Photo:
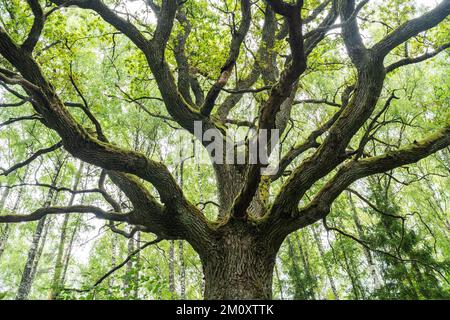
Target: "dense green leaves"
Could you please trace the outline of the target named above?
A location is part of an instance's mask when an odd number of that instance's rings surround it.
[[[284,242],[277,257],[274,275],[273,296],[280,299],[450,299],[450,227],[449,178],[450,156],[447,148],[417,163],[357,181],[335,201],[326,220],[292,233]],[[33,55],[48,80],[79,123],[93,134],[96,126],[82,108],[87,108],[95,117],[112,144],[141,152],[153,160],[163,162],[181,185],[186,199],[201,210],[208,220],[217,223],[219,197],[215,172],[200,145],[170,116],[146,57],[129,39],[91,11],[77,8],[58,8],[47,1],[39,1],[48,15],[44,29]],[[146,232],[135,233],[131,241],[122,235],[133,230],[124,223],[106,223],[89,215],[72,214],[64,227],[64,217],[55,215],[47,219],[39,249],[42,254],[37,262],[30,298],[48,298],[58,249],[63,246],[63,266],[60,299],[177,299],[182,297],[182,282],[186,283],[186,299],[202,299],[204,282],[200,257],[185,240],[182,255],[176,239],[174,257],[170,257],[170,243],[166,241],[148,247],[132,257],[128,263],[95,285],[110,270],[121,263],[136,249],[155,238]],[[347,149],[350,154],[366,142],[360,157],[377,156],[419,141],[430,133],[449,125],[450,84],[448,50],[428,60],[396,69],[388,74],[379,100],[372,115],[352,138]],[[308,57],[308,69],[299,78],[298,89],[282,141],[280,155],[285,155],[338,112],[346,88],[357,83],[357,72],[346,53],[341,35],[338,28],[329,32]],[[86,165],[81,173],[80,189],[88,192],[75,193],[71,190],[80,163],[62,148],[44,155],[6,176],[0,174],[0,200],[5,194],[5,202],[0,204],[0,213],[27,214],[44,205],[58,164],[64,163],[56,183],[55,206],[67,206],[73,193],[75,204],[95,205],[107,211],[114,209],[98,190],[102,168]],[[181,34],[190,30],[185,49],[190,74],[198,78],[200,90],[206,92],[220,75],[229,51],[229,44],[241,18],[239,1],[189,1],[182,6],[190,25],[177,19],[165,53],[168,66],[178,80],[181,71],[176,56]],[[30,103],[20,98],[29,94],[19,87],[0,82],[0,173],[34,154],[59,142],[62,138],[47,127]],[[0,225],[0,299],[15,298],[37,223]],[[406,21],[418,16],[428,8],[422,1],[380,0],[369,3],[360,13],[358,21],[365,42],[369,47]],[[266,7],[264,1],[256,1],[252,8],[252,24],[226,87],[228,91],[250,76],[255,69],[270,64],[258,54]],[[445,22],[412,38],[392,51],[384,61],[388,65],[407,57],[416,57],[437,49],[450,41],[448,18]],[[0,1],[0,25],[19,44],[25,40],[33,23],[33,15],[26,1]],[[263,88],[274,83],[259,75],[229,114],[228,119],[255,122],[271,91]],[[104,1],[123,18],[134,23],[144,36],[153,36],[157,21],[155,13],[141,1]],[[271,205],[292,170],[315,152],[309,150],[292,161],[283,177],[273,182],[266,192],[266,204]],[[290,45],[283,37],[276,39],[269,53],[276,56],[276,73],[289,63]],[[124,212],[132,210],[134,205],[110,179],[106,179],[105,190]],[[300,207],[308,203],[334,174],[334,170],[313,184],[299,203]],[[248,135],[248,126],[218,124],[243,141]],[[322,1],[306,1],[301,15],[307,18]],[[282,33],[284,19],[277,14],[276,36]],[[323,17],[321,13],[304,31],[314,29]],[[15,69],[1,56],[0,67]],[[148,182],[141,182],[158,198],[155,188]],[[221,91],[216,104],[220,105],[228,95]],[[174,275],[175,291],[171,290],[170,274]],[[67,233],[62,245],[60,231],[64,229]],[[32,118],[7,123],[25,116]],[[326,133],[316,141],[323,143]]]

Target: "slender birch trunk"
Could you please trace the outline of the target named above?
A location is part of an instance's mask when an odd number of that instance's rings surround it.
[[[10,228],[10,224],[4,224],[6,225],[0,227],[0,259],[6,247],[6,243],[9,237]],[[3,212],[4,206],[5,208],[5,203],[10,193],[11,189],[7,188],[6,188],[2,194],[2,196],[0,200],[0,213]]]
[[[363,292],[357,275],[353,273],[353,269],[349,262],[349,259],[347,255],[346,250],[342,250],[344,259],[345,267],[347,273],[350,279],[355,300],[356,299],[364,299],[364,292]]]
[[[127,294],[127,298],[129,299],[132,297],[133,285],[134,279],[132,279],[133,266],[135,265],[134,258],[132,258],[127,262],[126,267],[126,276],[124,280],[124,282],[125,290]],[[127,244],[127,255],[131,255],[134,250],[135,250],[135,246],[133,237],[132,237],[128,239]],[[130,233],[132,229],[130,225],[129,230]]]
[[[67,275],[68,268],[69,266],[72,253],[73,245],[76,239],[82,220],[82,216],[78,215],[75,220],[74,224],[66,250],[65,249],[63,268],[61,279],[61,287],[63,288],[65,284]],[[86,189],[88,179],[84,179],[84,181],[82,184],[82,189]],[[82,194],[80,201],[80,204],[84,204],[85,194]]]
[[[369,266],[369,271],[371,275],[374,284],[374,288],[377,289],[379,288],[381,284],[376,268],[372,254],[366,247],[363,248],[365,256]],[[353,219],[357,229],[358,237],[363,240],[365,239],[365,234],[358,216],[356,207],[352,197],[350,193],[348,192],[347,191],[347,196],[352,212]]]
[[[1,232],[0,237],[0,260],[5,250],[6,245],[10,235],[11,229],[11,224],[5,224]],[[22,196],[23,198],[24,188],[20,188],[18,192],[17,197],[12,210],[13,213],[17,213],[21,204]],[[0,213],[4,209],[6,201],[9,195],[10,195],[11,189],[7,188],[3,193],[0,205]],[[22,180],[22,181],[26,181],[28,177],[29,167],[26,167]]]
[[[186,275],[184,257],[184,245],[183,241],[178,241],[179,246],[178,251],[179,255],[179,259],[180,267],[179,265],[180,281],[180,299],[186,299]]]
[[[2,211],[5,205],[6,200],[8,197],[11,189],[9,188],[5,188],[4,192],[2,193],[2,197],[0,199],[0,211]]]
[[[35,272],[37,266],[36,259],[39,254],[40,249],[39,247],[40,241],[44,232],[45,227],[46,223],[46,216],[45,216],[39,220],[32,239],[32,244],[28,252],[27,260],[24,268],[20,282],[18,291],[16,296],[16,300],[24,300],[28,299],[28,298],[34,278]],[[56,187],[59,176],[62,166],[63,162],[60,160],[55,169],[55,173],[52,179],[51,187],[48,192],[44,207],[49,207],[54,199],[55,193],[53,188]]]
[[[308,255],[306,250],[304,250],[299,237],[298,232],[295,232],[295,237],[299,251],[303,266],[305,273],[306,278],[310,281],[313,279],[311,274],[309,262]],[[315,295],[313,291],[311,290],[308,295],[309,296],[313,299],[315,299]]]
[[[302,295],[303,297],[307,297],[307,293],[303,284],[303,282],[300,273],[300,268],[298,265],[297,260],[298,262],[298,257],[296,253],[290,237],[287,237],[287,241],[289,253],[289,256],[291,261],[294,274],[295,282],[295,292],[296,297],[297,297],[301,296],[297,293],[299,289],[302,291]]]
[[[180,289],[180,299],[186,299],[186,274],[184,258],[184,244],[182,240],[179,243],[178,254],[179,252],[179,257]],[[179,184],[181,189],[183,190],[184,182],[184,163],[185,159],[181,159],[183,155],[182,149],[180,149],[180,155],[181,161],[179,171]]]
[[[138,298],[139,300],[139,293],[140,273],[140,258],[141,260],[140,252],[139,252],[135,255],[136,273],[134,280],[133,278],[134,284],[133,295],[133,299],[137,300]],[[141,235],[139,231],[136,234],[136,247],[138,247],[140,245]]]
[[[200,160],[195,157],[198,157],[196,150],[196,144],[194,141],[193,148],[193,152],[195,160],[197,164],[196,168],[197,172],[197,176],[199,195],[199,199],[200,203],[204,203],[204,198],[202,180],[200,164]],[[202,270],[201,285],[201,291],[204,296],[205,288],[205,283],[204,270],[203,265],[201,266]]]
[[[278,263],[275,263],[275,264],[274,268],[277,281],[279,286],[280,300],[284,300],[283,285],[282,279],[281,278],[279,274],[278,267]]]
[[[49,299],[52,300],[57,299],[61,291],[61,277],[63,269],[63,257],[66,241],[69,221],[70,219],[70,215],[65,215],[61,228],[60,232],[60,236],[57,251],[57,253],[50,291],[49,294]],[[84,166],[84,162],[80,162],[78,170],[74,178],[72,189],[75,191],[78,190],[79,184]],[[70,198],[68,206],[73,206],[76,196],[74,192]]]
[[[331,270],[327,261],[325,257],[325,250],[324,250],[320,236],[316,228],[316,226],[312,226],[313,233],[315,241],[317,245],[321,258],[323,264],[330,284],[333,294],[336,300],[339,300],[340,298],[334,281]]]
[[[39,245],[33,264],[31,274],[31,278],[34,281],[38,268],[39,263],[47,241],[47,237],[50,229],[51,221],[50,219],[47,219],[45,223],[41,238],[39,244]]]
[[[117,256],[118,252],[117,243],[117,234],[114,233],[110,236],[112,236],[111,247],[111,268],[113,268],[116,266],[117,262]],[[111,297],[112,293],[112,289],[111,289],[114,285],[114,279],[113,277],[109,277],[108,280],[108,293]]]
[[[175,244],[174,240],[170,240],[169,257],[169,290],[173,300],[175,297],[175,269],[174,271],[175,265]]]

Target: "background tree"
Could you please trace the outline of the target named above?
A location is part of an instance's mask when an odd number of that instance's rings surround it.
[[[1,58],[0,81],[5,99],[1,102],[3,134],[16,164],[6,167],[2,156],[3,189],[15,188],[14,175],[28,166],[36,168],[35,181],[27,187],[58,191],[60,204],[76,192],[87,195],[79,205],[35,207],[33,200],[25,204],[31,214],[1,214],[0,223],[42,221],[47,215],[90,214],[109,222],[100,226],[83,217],[74,227],[74,233],[107,232],[108,240],[98,242],[89,259],[88,268],[100,271],[87,274],[88,287],[63,291],[88,298],[117,298],[128,296],[136,270],[132,262],[142,250],[163,240],[185,241],[191,245],[182,251],[193,268],[204,271],[204,298],[272,298],[272,277],[277,255],[284,252],[283,241],[289,236],[288,248],[295,292],[303,292],[304,297],[363,298],[394,295],[386,290],[391,277],[400,280],[397,267],[407,271],[418,297],[448,296],[445,270],[448,247],[427,255],[421,245],[448,245],[448,213],[445,208],[445,186],[444,179],[448,173],[448,148],[450,137],[445,59],[436,55],[449,47],[447,16],[450,12],[450,1],[445,0],[433,7],[421,8],[398,1],[226,1],[219,3],[203,1],[90,1],[27,1],[1,2],[0,52]],[[201,139],[192,144],[195,121],[201,122],[203,131],[213,129],[225,141],[234,135],[244,142],[235,150],[248,155],[250,143],[265,129],[281,130],[280,167],[276,175],[262,175],[263,162],[238,164],[214,163],[196,168],[209,142]],[[49,180],[35,161],[39,158],[47,167],[61,147],[72,157],[94,166],[85,178],[86,188],[75,191],[70,185],[76,171],[71,158],[60,188]],[[423,204],[414,204],[415,194],[404,194],[399,200],[408,212],[401,216],[391,204],[389,191],[393,183],[400,185],[425,180],[430,184],[426,219],[413,211],[424,211]],[[176,288],[167,287],[165,275],[176,274],[174,268],[139,276],[142,284],[150,283],[153,289],[147,294],[167,299]],[[304,249],[294,233],[323,219],[323,231],[313,230]],[[418,63],[433,58],[434,72],[420,72],[432,83],[426,87],[419,75],[409,77]],[[383,289],[364,286],[376,267],[386,280]],[[114,281],[105,289],[105,279],[129,263],[122,281]],[[372,179],[386,179],[376,194],[385,193],[380,201],[374,201]],[[361,195],[353,208],[345,197],[348,188]],[[100,258],[114,256],[117,247],[117,259],[112,270]],[[168,266],[155,260],[146,267],[160,271]],[[199,297],[200,280],[191,293],[187,287],[186,296]],[[49,226],[50,238],[60,238],[60,229]],[[161,249],[161,262],[176,250]],[[130,248],[138,231],[143,243]],[[39,137],[30,133],[30,125],[39,126]],[[15,127],[33,143],[18,139]],[[420,288],[418,280],[426,273],[431,275]],[[367,251],[375,252],[376,262],[369,262]],[[283,270],[278,281],[281,289],[287,272]],[[182,169],[181,180],[173,177],[178,167]],[[361,265],[371,266],[369,272],[358,272]],[[358,206],[363,206],[365,216],[358,217]],[[311,267],[311,261],[322,262],[321,268]],[[322,277],[313,278],[312,272],[321,272]],[[347,282],[331,281],[342,276]],[[402,247],[394,246],[400,236]],[[59,259],[50,253],[47,260]],[[437,285],[438,291],[426,290]]]

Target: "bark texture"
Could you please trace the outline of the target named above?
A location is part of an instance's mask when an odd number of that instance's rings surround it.
[[[205,299],[272,299],[272,280],[277,249],[271,245],[262,237],[251,228],[243,226],[241,222],[236,221],[222,231],[222,237],[217,242],[212,250],[201,256],[205,279]]]

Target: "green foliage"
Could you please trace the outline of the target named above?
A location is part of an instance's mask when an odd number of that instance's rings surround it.
[[[350,195],[355,207],[343,193],[334,204],[327,223],[347,234],[327,230],[321,226],[310,226],[290,236],[281,247],[277,261],[278,275],[274,277],[273,294],[275,298],[304,299],[450,299],[450,227],[449,178],[450,157],[448,149],[406,168],[359,181],[350,186],[365,198]],[[90,11],[71,8],[53,12],[48,18],[34,55],[45,75],[65,102],[82,103],[84,99],[112,143],[144,153],[151,159],[163,162],[180,181],[180,158],[186,158],[183,169],[183,190],[187,199],[200,207],[210,221],[218,215],[214,203],[218,198],[214,172],[210,165],[197,164],[191,156],[201,155],[200,147],[169,117],[144,55],[128,39]],[[171,292],[169,281],[169,242],[148,247],[94,288],[93,284],[130,254],[127,239],[112,232],[105,223],[89,216],[74,214],[68,221],[64,260],[67,271],[63,289],[58,299],[181,299],[181,271],[184,267],[187,299],[202,299],[203,283],[200,259],[191,246],[184,242],[183,263],[175,249],[175,292]],[[400,68],[389,75],[374,114],[380,111],[393,90],[400,99],[394,100],[380,119],[384,123],[377,128],[365,150],[369,154],[378,155],[416,141],[449,123],[450,87],[448,51],[431,60]],[[204,91],[211,87],[228,55],[232,23],[240,18],[239,8],[233,0],[221,1],[187,1],[184,7],[191,24],[191,33],[186,44],[186,56]],[[2,212],[26,214],[44,204],[49,188],[25,187],[19,184],[50,184],[57,161],[65,161],[57,186],[70,189],[79,163],[62,149],[34,160],[28,168],[22,168],[7,176],[0,176],[0,199],[7,186],[14,185]],[[340,104],[343,87],[355,83],[356,76],[339,35],[330,33],[308,57],[309,70],[300,78],[298,100],[318,97]],[[61,139],[38,120],[19,122],[0,128],[0,168],[7,168],[26,159],[36,151],[56,143]],[[6,249],[0,257],[0,299],[14,299],[36,225],[35,222],[10,226]],[[381,0],[370,4],[362,13],[371,18],[359,22],[367,44],[375,43],[389,31],[425,10],[411,1]],[[302,103],[294,105],[288,126],[289,136],[283,137],[282,154],[304,141],[317,126],[324,123],[338,110],[334,107],[313,103]],[[64,217],[56,216],[49,219],[48,235],[38,267],[31,297],[41,299],[48,297]],[[16,42],[22,43],[33,23],[32,14],[25,0],[0,1],[0,24]],[[386,59],[386,64],[399,60],[406,55],[417,56],[450,41],[450,23],[442,23],[437,27],[408,41],[406,46],[397,47]],[[256,51],[264,17],[260,0],[253,10],[254,20],[234,72],[227,87],[248,76],[254,62],[259,63]],[[228,118],[253,121],[269,92],[247,93]],[[12,108],[0,108],[0,124],[12,118],[34,114],[34,109],[28,103]],[[106,210],[112,210],[98,192],[75,195],[75,203],[101,206]],[[166,52],[167,63],[177,76],[174,48],[177,42],[175,35],[184,31],[184,27],[177,21]],[[83,171],[81,189],[96,189],[101,169],[90,166]],[[124,209],[131,209],[131,201],[108,179],[105,188]],[[283,177],[260,192],[269,206],[287,178]],[[278,68],[282,67],[289,49],[286,40],[276,40],[273,51],[278,57]],[[70,107],[70,113],[92,133],[94,126],[80,108]],[[136,25],[145,35],[153,34],[156,19],[150,18]],[[71,192],[59,191],[53,204],[64,206],[70,201]],[[0,102],[19,102],[13,94],[1,88]],[[318,191],[335,171],[313,185],[306,198]],[[356,150],[368,124],[355,135],[349,147]],[[140,241],[134,241],[134,249],[153,239],[152,235],[140,233]],[[305,1],[304,18],[322,1]],[[289,171],[311,154],[307,152],[292,163]],[[146,14],[138,10],[130,18],[134,23]],[[267,84],[260,78],[252,87],[259,88]],[[115,3],[120,11],[126,1],[104,1]],[[118,230],[129,231],[125,225],[117,224]],[[372,21],[389,21],[388,27]],[[357,228],[355,215],[362,226],[362,232]],[[0,65],[11,67],[1,57]],[[377,286],[372,269],[380,279]],[[144,183],[156,195],[152,186]],[[55,7],[48,5],[45,12]],[[72,238],[71,251],[67,249]],[[49,1],[40,1],[43,6]]]

